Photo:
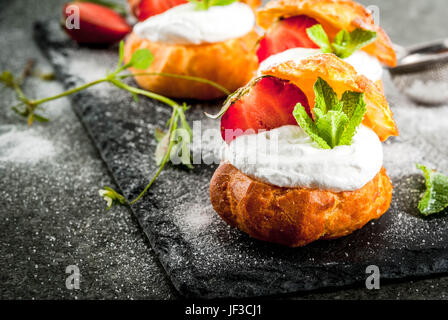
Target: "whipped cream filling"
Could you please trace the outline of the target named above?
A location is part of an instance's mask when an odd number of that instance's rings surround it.
[[[358,129],[351,146],[338,146],[333,149],[320,149],[310,137],[299,126],[287,125],[268,131],[239,136],[227,146],[224,152],[224,160],[230,163],[245,174],[261,181],[281,187],[294,187],[315,188],[337,192],[358,190],[374,178],[382,168],[383,162],[383,156],[382,145],[377,135],[370,129],[362,125]]]
[[[383,69],[381,64],[378,59],[361,50],[358,50],[349,57],[343,60],[353,66],[358,73],[363,75],[374,82],[382,79]],[[291,60],[297,63],[304,59],[316,54],[322,53],[320,49],[302,48],[293,48],[271,56],[261,63],[259,69],[259,75],[263,69],[264,70],[268,69],[273,66]]]
[[[250,32],[255,27],[255,18],[252,9],[247,5],[239,2],[235,2],[225,6],[213,6],[206,10],[196,10],[194,4],[190,3],[185,4],[174,7],[160,14],[149,18],[142,22],[136,24],[133,30],[139,37],[147,39],[154,42],[159,42],[167,44],[189,44],[196,45],[204,43],[215,43],[241,37]]]

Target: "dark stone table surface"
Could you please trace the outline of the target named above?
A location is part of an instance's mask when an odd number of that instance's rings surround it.
[[[115,185],[81,124],[71,109],[69,100],[64,99],[47,104],[43,113],[52,120],[47,124],[37,124],[30,128],[8,108],[16,102],[14,93],[1,87],[0,92],[0,193],[0,299],[174,299],[179,298],[136,221],[126,208],[119,208],[109,211],[104,211],[104,202],[96,194],[102,185]],[[19,74],[29,59],[35,59],[37,69],[43,72],[51,72],[51,68],[32,40],[32,23],[37,19],[58,17],[63,1],[56,0],[46,1],[0,1],[0,71],[7,69]],[[405,45],[445,36],[446,0],[419,1],[415,0],[370,0],[362,3],[379,5],[381,12],[381,23],[395,42]],[[402,282],[382,284],[381,289],[371,291],[361,288],[330,289],[286,297],[294,299],[447,299],[448,276]],[[30,78],[23,87],[29,96],[41,97],[55,94],[63,89],[59,84]],[[79,266],[82,278],[79,290],[68,290],[65,285],[66,269],[70,264]]]

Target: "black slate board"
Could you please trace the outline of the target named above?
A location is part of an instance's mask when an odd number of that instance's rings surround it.
[[[381,279],[395,279],[429,275],[448,272],[448,219],[445,212],[430,218],[421,218],[416,209],[419,197],[424,188],[424,180],[415,168],[415,163],[420,162],[436,167],[443,172],[448,172],[448,145],[444,136],[447,132],[448,106],[429,109],[414,105],[397,93],[386,78],[386,90],[402,134],[384,144],[385,164],[395,186],[393,203],[388,213],[350,236],[332,241],[319,241],[303,248],[291,249],[254,240],[223,223],[209,204],[208,183],[217,165],[198,165],[191,171],[169,166],[162,174],[147,196],[132,209],[174,285],[181,294],[191,297],[245,297],[305,291],[319,288],[363,284],[367,276],[365,270],[368,265],[377,265],[381,272]],[[155,168],[152,157],[155,146],[153,131],[155,127],[163,127],[170,114],[170,108],[154,101],[142,99],[137,104],[129,95],[107,85],[101,85],[71,97],[74,108],[120,188],[128,198],[134,198],[145,185]],[[54,65],[58,78],[68,88],[102,76],[107,69],[112,69],[118,57],[115,50],[81,48],[69,40],[55,22],[36,23],[34,31],[36,42]],[[220,103],[198,104],[190,102],[193,106],[187,115],[190,121],[201,119],[203,129],[220,125],[204,117],[203,111],[217,111]]]

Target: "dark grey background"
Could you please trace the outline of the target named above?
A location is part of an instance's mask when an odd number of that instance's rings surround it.
[[[140,228],[127,209],[119,208],[105,212],[103,200],[98,197],[97,192],[102,185],[113,185],[110,177],[82,126],[72,111],[68,100],[64,99],[46,105],[44,113],[53,120],[46,125],[37,124],[30,129],[9,108],[15,101],[15,95],[8,89],[0,89],[0,109],[3,115],[0,119],[0,257],[1,278],[0,283],[0,298],[50,299],[57,298],[105,298],[109,299],[144,298],[169,299],[178,297],[152,251]],[[40,54],[32,40],[32,24],[35,19],[58,18],[63,1],[28,1],[0,1],[0,71],[8,69],[19,74],[29,58],[37,59],[37,68],[45,72],[51,71],[51,67]],[[445,0],[414,1],[406,0],[384,1],[375,0],[362,3],[378,5],[381,9],[381,23],[395,42],[406,45],[425,40],[446,36],[445,20],[447,12]],[[350,288],[334,291],[330,290],[298,295],[291,298],[316,299],[320,298],[379,299],[422,298],[446,298],[448,277],[382,285],[381,290],[371,291],[361,288]],[[45,83],[36,79],[30,79],[24,87],[28,95],[41,97],[51,95],[63,89],[56,83]],[[80,266],[82,277],[80,291],[70,291],[65,288],[65,267],[74,264]],[[43,150],[41,159],[31,155],[35,147]]]

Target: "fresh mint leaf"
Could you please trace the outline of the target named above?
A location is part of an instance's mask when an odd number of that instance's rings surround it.
[[[315,101],[315,107],[321,110],[324,114],[331,110],[339,111],[341,108],[337,95],[328,83],[319,77],[314,85]]]
[[[320,137],[325,140],[330,147],[333,148],[339,145],[340,139],[345,129],[345,127],[349,120],[347,116],[341,111],[337,111],[330,110],[326,114],[322,114],[317,116],[316,125]]]
[[[293,114],[297,122],[302,129],[318,144],[320,148],[327,149],[332,148],[328,144],[319,134],[317,126],[309,116],[304,107],[299,102],[294,109]]]
[[[353,137],[363,118],[366,111],[366,105],[364,100],[364,96],[362,93],[346,91],[343,95],[341,100],[339,100],[337,94],[325,80],[318,78],[314,86],[315,98],[315,105],[313,110],[315,121],[307,114],[304,107],[300,104],[296,105],[293,114],[297,122],[302,128],[321,148],[328,149],[341,145],[351,145]]]
[[[342,105],[339,101],[337,94],[326,81],[319,77],[314,85],[315,99],[315,106],[313,110],[316,117],[316,125],[320,137],[325,140],[328,145],[332,148],[338,145],[338,142],[344,130],[344,126],[348,121],[348,117],[341,111]]]
[[[360,49],[375,41],[377,37],[377,33],[375,32],[358,28],[351,32],[348,32],[345,30],[340,31],[336,36],[332,45],[334,53],[342,59],[347,58],[355,52]]]
[[[422,170],[425,178],[426,190],[421,200],[418,205],[418,209],[423,215],[428,216],[432,214],[438,213],[444,210],[448,207],[448,177],[440,173],[434,171],[423,165],[417,164],[418,169]]]
[[[134,67],[135,69],[144,70],[148,68],[152,63],[154,59],[153,55],[151,53],[148,49],[138,49],[140,50],[135,51],[131,58],[130,62],[128,63],[128,67]]]
[[[342,31],[338,32],[332,44],[333,52],[335,54],[341,59],[349,57],[346,54],[346,47],[349,45],[350,41],[350,34],[349,32],[345,30],[340,30]]]
[[[316,24],[306,30],[308,37],[315,43],[320,47],[323,53],[332,53],[333,51],[332,47],[327,34],[323,28],[321,24]]]
[[[347,91],[343,93],[341,101],[342,107],[342,109],[347,116],[351,118],[354,114],[358,105],[358,104],[363,103],[365,106],[364,99],[364,93],[360,92]]]
[[[343,94],[341,101],[342,103],[342,109],[349,119],[349,121],[340,139],[339,144],[342,145],[350,145],[357,130],[363,119],[365,114],[367,111],[363,93],[353,92],[348,91]]]
[[[336,36],[332,44],[330,43],[328,35],[320,24],[316,24],[306,30],[310,39],[320,47],[323,53],[333,53],[342,59],[348,58],[350,56],[355,52],[373,42],[377,39],[377,33],[373,31],[358,28],[351,32],[342,29]]]

